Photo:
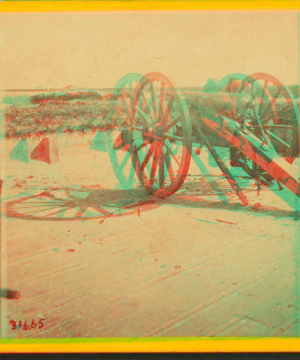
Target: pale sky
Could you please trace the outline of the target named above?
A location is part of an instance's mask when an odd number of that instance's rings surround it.
[[[280,79],[286,84],[298,84],[298,14],[294,12],[187,12],[182,13],[76,14],[1,14],[1,31],[0,89],[18,89],[42,87],[59,88],[71,85],[88,88],[114,87],[120,77],[129,72],[135,72],[143,74],[154,71],[163,73],[177,86],[200,86],[205,84],[209,77],[220,79],[227,74],[241,72],[249,75],[255,72],[266,72]]]

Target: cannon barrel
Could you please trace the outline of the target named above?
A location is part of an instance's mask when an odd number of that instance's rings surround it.
[[[196,93],[186,92],[183,93],[190,111],[190,117],[194,128],[200,126],[212,145],[222,147],[232,147],[232,145],[219,136],[215,131],[207,127],[206,123],[201,120],[203,117],[208,118],[212,118],[217,122],[222,121],[223,117],[229,118],[242,124],[251,123],[253,127],[261,127],[263,133],[268,133],[274,146],[276,151],[284,156],[287,151],[287,143],[289,147],[293,146],[297,149],[297,140],[295,135],[299,132],[297,115],[296,112],[297,107],[293,100],[287,97],[277,98],[276,103],[271,100],[259,97],[254,98],[252,94],[243,92],[228,92],[224,91],[209,93],[200,92]],[[299,156],[299,151],[295,150],[293,156]],[[263,107],[263,111],[259,110]]]

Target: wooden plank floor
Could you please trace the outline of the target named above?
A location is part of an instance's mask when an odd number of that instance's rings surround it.
[[[233,193],[228,194],[228,206],[211,190],[210,181],[217,181],[220,187],[226,186],[215,168],[210,167],[207,155],[202,155],[207,169],[216,175],[212,177],[200,177],[198,167],[192,163],[189,177],[180,192],[151,206],[133,207],[130,211],[118,214],[118,204],[136,204],[137,198],[132,198],[118,186],[106,153],[90,151],[85,143],[70,147],[61,144],[59,163],[50,165],[37,162],[26,164],[11,160],[7,156],[14,143],[6,144],[2,206],[2,244],[4,241],[5,276],[2,280],[2,286],[21,291],[19,300],[1,299],[2,311],[2,337],[136,337],[159,336],[299,336],[299,273],[299,215],[274,192],[265,188],[258,197],[249,187],[250,206],[243,207]],[[75,209],[72,217],[66,213],[59,219],[47,219],[46,210],[42,210],[41,193],[51,190],[53,194],[63,194],[62,189],[71,189],[74,198],[93,199],[114,211],[114,215],[107,218],[94,213],[84,220]],[[10,320],[30,322],[45,318],[43,329],[11,330]],[[259,201],[262,207],[255,208],[250,205]],[[30,219],[31,214],[40,219]],[[70,220],[61,220],[65,216]]]

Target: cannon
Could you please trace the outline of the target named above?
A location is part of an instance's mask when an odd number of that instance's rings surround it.
[[[285,187],[299,197],[299,178],[293,162],[299,155],[299,110],[288,88],[271,75],[259,73],[249,76],[242,74],[229,75],[220,80],[213,89],[205,92],[177,90],[165,76],[159,73],[143,75],[133,73],[126,75],[118,82],[111,95],[109,113],[106,122],[106,144],[113,170],[124,189],[131,189],[133,182],[137,179],[141,187],[150,194],[161,198],[171,195],[180,189],[187,176],[191,159],[200,155],[202,149],[205,145],[243,204],[248,204],[247,200],[232,172],[232,168],[240,167],[255,180],[258,187],[271,181],[277,181],[279,188]],[[218,153],[217,147],[230,148],[230,167]]]

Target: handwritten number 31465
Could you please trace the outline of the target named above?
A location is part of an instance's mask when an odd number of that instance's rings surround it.
[[[20,329],[23,325],[23,330],[28,330],[36,328],[40,329],[44,326],[43,321],[45,321],[45,319],[40,319],[39,322],[35,322],[34,318],[31,323],[32,324],[27,324],[27,319],[22,326],[22,321],[20,320],[18,325],[17,327],[17,322],[13,320],[10,321],[11,327],[12,325],[12,330]]]

